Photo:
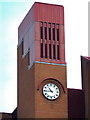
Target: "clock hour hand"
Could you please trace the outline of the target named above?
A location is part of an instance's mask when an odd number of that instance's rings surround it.
[[[44,90],[46,92],[50,92],[52,91]]]

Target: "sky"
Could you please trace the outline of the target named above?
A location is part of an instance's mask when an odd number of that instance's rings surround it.
[[[0,112],[11,112],[16,108],[17,104],[17,54],[18,36],[18,27],[25,16],[35,1],[35,0],[0,0]],[[81,80],[81,65],[80,56],[88,56],[88,0],[36,0],[36,3],[37,2],[41,2],[55,4],[63,5],[64,7],[65,27],[65,50],[67,66],[67,87],[70,88],[82,89]]]

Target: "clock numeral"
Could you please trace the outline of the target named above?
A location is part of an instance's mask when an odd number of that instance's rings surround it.
[[[51,97],[50,97],[51,99],[53,98]]]
[[[54,83],[53,86],[54,87],[55,87]]]
[[[49,85],[52,86],[52,84]]]
[[[46,90],[43,91],[46,92]]]
[[[55,96],[54,97],[55,99]]]

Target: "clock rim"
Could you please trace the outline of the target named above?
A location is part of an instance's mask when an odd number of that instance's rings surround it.
[[[49,82],[45,83],[42,87],[42,93],[45,99],[49,100],[50,101],[54,101],[58,99],[59,99],[61,91],[59,86],[53,82]],[[58,87],[59,91],[59,96],[57,98],[53,99],[49,99],[46,97],[45,96],[43,93],[43,88],[46,84],[50,84],[50,83],[54,84]]]

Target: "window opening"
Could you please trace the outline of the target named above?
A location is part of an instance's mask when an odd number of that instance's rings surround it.
[[[57,58],[56,57],[55,50],[55,45],[53,45],[53,59]]]
[[[49,57],[51,60],[51,44],[49,44]]]
[[[47,39],[47,27],[45,27],[45,39]]]
[[[60,57],[59,46],[58,44],[57,46],[57,58],[59,61]]]
[[[41,43],[41,58],[43,58],[43,43]]]
[[[42,40],[43,38],[43,27],[40,27],[40,36]]]
[[[49,28],[49,40],[51,40],[51,28]]]
[[[30,65],[30,49],[28,49],[28,65]]]
[[[53,28],[53,39],[55,42],[55,28]]]
[[[47,58],[47,44],[45,44],[45,58]]]
[[[59,41],[59,29],[57,29],[57,41]]]

